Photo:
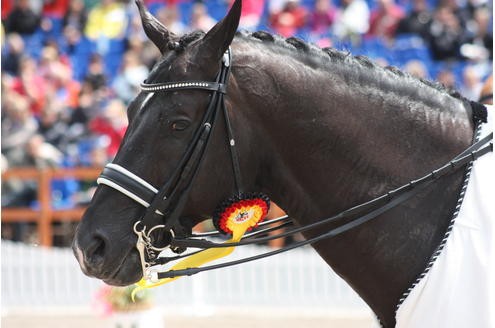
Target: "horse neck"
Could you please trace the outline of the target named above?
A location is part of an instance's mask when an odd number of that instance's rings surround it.
[[[355,64],[351,67],[345,67],[345,63],[327,60],[321,68],[310,61],[304,62],[296,55],[284,50],[279,53],[257,46],[238,44],[233,77],[235,88],[239,89],[244,108],[241,115],[244,122],[255,122],[251,126],[255,139],[260,165],[257,180],[270,197],[302,225],[337,213],[345,209],[369,200],[413,179],[424,175],[452,158],[471,142],[472,128],[468,112],[462,102],[436,89],[389,71]],[[440,190],[430,189],[431,199],[414,201],[407,206],[383,215],[384,219],[355,229],[344,236],[314,245],[318,252],[367,302],[384,322],[393,324],[393,304],[420,272],[442,236],[449,218],[450,208],[455,202],[460,175],[451,180],[445,180],[436,187],[452,193],[439,199]],[[414,230],[420,237],[395,235],[387,221],[392,220],[405,231]],[[422,209],[428,209],[428,201],[443,202],[445,206],[436,210],[434,218]],[[404,262],[413,247],[422,258]],[[384,272],[385,268],[396,270],[397,276]],[[399,214],[401,218],[387,218]],[[392,247],[403,250],[390,251]],[[376,254],[388,254],[381,257]]]
[[[321,210],[321,214],[327,214],[381,194],[396,186],[422,175],[447,161],[470,143],[472,135],[472,128],[468,113],[461,102],[445,93],[427,86],[416,80],[413,88],[402,78],[382,69],[371,69],[355,64],[326,62],[320,68],[304,62],[291,52],[279,55],[268,49],[257,58],[255,54],[260,48],[246,45],[236,52],[235,81],[238,88],[246,90],[244,94],[247,110],[242,112],[244,122],[256,122],[256,126],[251,129],[259,132],[260,144],[264,144],[270,154],[264,159],[276,164],[260,172],[270,171],[266,188],[273,188],[272,193],[282,195],[279,200],[290,197],[286,209],[291,209],[292,199],[307,199],[312,208]],[[308,214],[302,209],[295,209],[294,213],[303,218]]]

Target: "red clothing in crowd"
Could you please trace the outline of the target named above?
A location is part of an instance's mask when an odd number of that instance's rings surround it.
[[[304,27],[306,20],[307,13],[305,8],[297,4],[293,4],[292,0],[284,9],[271,15],[270,20],[271,26],[275,31],[278,35],[279,34],[284,37],[288,37],[292,36],[296,34],[298,29]]]
[[[395,32],[401,19],[405,16],[403,9],[399,6],[392,3],[384,7],[380,7],[372,11],[370,17],[370,27],[368,33],[370,35],[379,37],[392,38],[395,36]]]
[[[107,149],[107,155],[112,159],[116,154],[122,141],[127,127],[123,126],[118,128],[116,128],[106,119],[102,117],[96,117],[90,122],[89,126],[91,131],[99,135],[104,135],[109,137],[110,143]]]
[[[11,0],[2,0],[1,3],[1,18],[2,20],[6,20],[13,8],[13,4]]]
[[[30,109],[33,114],[38,117],[45,106],[46,100],[45,92],[45,88],[46,80],[39,76],[35,76],[37,75],[23,78],[17,77],[13,80],[11,88],[12,90],[21,95],[26,97],[29,101],[30,105]]]
[[[69,0],[45,0],[44,3],[42,11],[43,16],[53,18],[62,19],[66,13],[67,13],[69,4]]]
[[[310,25],[311,31],[315,33],[324,33],[328,31],[333,23],[335,19],[336,15],[336,10],[332,9],[325,12],[316,12],[316,11],[311,14]]]

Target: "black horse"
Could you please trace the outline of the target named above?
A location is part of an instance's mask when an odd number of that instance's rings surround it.
[[[237,0],[226,17],[207,33],[194,33],[179,37],[172,34],[149,14],[138,1],[145,31],[163,55],[147,79],[146,84],[181,81],[215,81],[225,52],[231,47],[232,59],[225,102],[232,129],[235,133],[239,165],[245,190],[263,192],[283,208],[300,225],[308,224],[374,198],[429,172],[453,158],[471,144],[474,131],[471,105],[457,93],[430,82],[416,79],[392,67],[382,68],[366,58],[330,49],[320,49],[295,38],[283,39],[264,32],[237,33],[241,1]],[[463,169],[429,186],[411,199],[381,215],[376,219],[331,239],[316,242],[313,246],[321,256],[370,306],[385,327],[393,327],[395,308],[402,294],[424,269],[445,233],[461,187]],[[141,92],[128,108],[129,126],[114,162],[157,187],[169,180],[194,136],[213,94],[201,89],[184,88],[166,92]],[[133,226],[145,211],[139,204],[107,185],[100,185],[78,228],[74,244],[74,250],[83,271],[112,285],[127,285],[140,280],[142,273]],[[216,205],[232,194],[236,182],[232,173],[229,145],[225,142],[228,128],[217,123],[180,215],[180,222],[186,230],[212,215]],[[332,223],[305,233],[307,239],[333,227]],[[218,113],[218,121],[224,114]]]

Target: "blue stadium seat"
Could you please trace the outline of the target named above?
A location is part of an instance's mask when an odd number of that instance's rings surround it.
[[[191,0],[186,0],[188,1],[182,1],[178,3],[178,7],[181,14],[181,20],[183,24],[188,25],[190,20],[193,3]]]
[[[39,59],[41,55],[41,51],[43,46],[44,40],[43,30],[39,29],[37,31],[30,35],[22,35],[23,40],[25,44],[25,48],[29,55],[35,59]]]
[[[95,52],[95,43],[85,37],[82,37],[81,40],[74,50],[69,56],[69,57],[73,71],[74,77],[77,81],[82,81],[86,75],[89,64],[89,60],[91,55]]]
[[[398,35],[391,50],[393,52],[395,59],[399,65],[403,65],[411,60],[419,60],[425,63],[429,63],[433,60],[429,49],[424,41],[420,36],[412,34]]]
[[[43,32],[43,36],[45,40],[50,40],[48,39],[56,40],[60,39],[62,37],[63,23],[63,19],[59,18],[50,17],[45,19],[50,20],[52,27],[49,31],[45,31]]]
[[[228,5],[227,1],[219,0],[213,0],[205,2],[207,6],[209,15],[213,17],[214,19],[218,21],[222,19],[225,15],[227,11],[228,7]]]

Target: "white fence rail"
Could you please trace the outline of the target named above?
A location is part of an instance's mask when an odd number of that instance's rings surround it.
[[[366,305],[318,256],[311,248],[295,250],[266,259],[216,271],[200,273],[191,277],[185,277],[168,285],[153,289],[155,299],[158,304],[199,308],[203,307],[240,306],[271,306],[307,308],[315,307],[336,310],[366,310]],[[2,241],[1,250],[1,285],[2,306],[8,307],[87,306],[91,303],[97,290],[101,287],[102,283],[83,275],[70,249],[44,248]],[[267,249],[258,247],[239,247],[234,253],[235,258],[253,255]]]

